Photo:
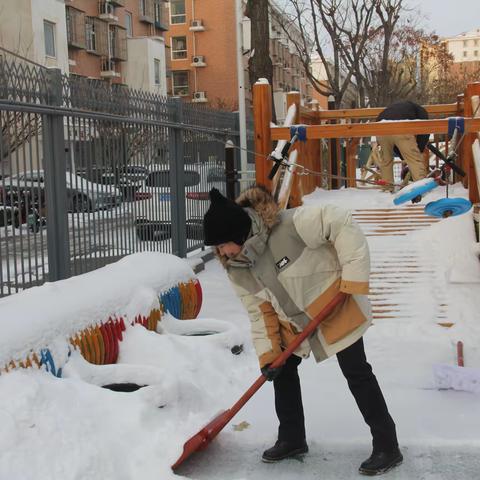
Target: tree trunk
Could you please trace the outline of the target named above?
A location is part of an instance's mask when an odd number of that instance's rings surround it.
[[[275,108],[273,100],[273,66],[270,54],[269,15],[268,9],[269,5],[269,0],[248,0],[245,13],[251,20],[251,49],[254,54],[250,56],[248,64],[250,86],[252,87],[259,78],[266,78],[272,87],[272,109],[273,121],[276,122]]]

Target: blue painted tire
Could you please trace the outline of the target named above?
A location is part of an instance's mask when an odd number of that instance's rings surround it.
[[[439,185],[434,179],[428,179],[428,181],[424,183],[417,186],[412,185],[412,188],[407,187],[401,190],[394,199],[393,202],[395,205],[399,205],[409,201],[420,195],[422,196],[434,189]]]
[[[435,201],[431,202],[426,205],[424,210],[427,215],[435,217],[444,218],[450,216],[455,216],[463,214],[467,212],[472,208],[472,204],[469,200],[462,198],[445,198]]]

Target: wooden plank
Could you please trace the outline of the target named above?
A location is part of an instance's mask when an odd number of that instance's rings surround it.
[[[323,110],[318,113],[317,118],[320,122],[321,120],[340,119],[360,119],[376,118],[384,109],[384,107],[379,107],[375,108],[351,109],[334,110],[336,111]],[[428,113],[434,115],[442,115],[453,116],[457,114],[457,106],[456,102],[451,104],[428,105],[424,106]]]
[[[306,126],[307,139],[338,138],[345,138],[370,136],[403,135],[410,134],[414,135],[423,134],[448,133],[448,119],[435,119],[433,120],[420,120],[379,122],[348,124],[316,125]],[[271,140],[286,140],[290,139],[290,129],[283,127],[271,127]],[[465,118],[465,131],[469,133],[480,131],[480,118]]]

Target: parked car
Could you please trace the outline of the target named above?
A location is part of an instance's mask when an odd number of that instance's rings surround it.
[[[136,216],[136,228],[138,239],[145,241],[154,241],[168,239],[171,235],[171,203],[170,170],[169,165],[157,165],[150,170],[142,186],[136,193],[137,198],[145,197],[136,201],[134,205]],[[224,174],[223,178],[218,175],[218,166],[205,164],[186,164],[184,170],[185,194],[185,203],[187,223],[186,228],[187,239],[203,239],[202,218],[208,207],[208,192],[214,187],[225,190]],[[217,170],[215,175],[210,171],[214,168]]]
[[[20,188],[17,186],[6,183],[5,186],[2,181],[0,184],[0,226],[12,225],[16,228],[25,223],[28,223],[30,229],[35,232],[39,230],[40,226],[46,223],[45,215],[46,213],[44,192],[37,189],[32,189]]]
[[[140,165],[125,165],[112,168],[97,166],[87,169],[77,169],[76,173],[82,177],[92,182],[104,185],[113,185],[121,192],[124,200],[130,201],[135,199],[135,193],[143,184],[143,182],[148,174],[148,168]]]
[[[67,172],[65,177],[67,190],[68,211],[73,212],[89,212],[101,209],[111,208],[119,205],[122,201],[122,194],[117,188],[107,185],[102,185],[89,181],[78,175]],[[4,183],[6,188],[15,188],[19,190],[28,190],[32,192],[42,192],[44,195],[45,187],[45,182],[43,170],[25,172],[5,178]]]

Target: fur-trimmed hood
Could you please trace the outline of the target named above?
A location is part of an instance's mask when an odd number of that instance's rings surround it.
[[[279,221],[279,217],[280,209],[267,189],[263,186],[255,186],[247,189],[236,199],[236,203],[245,209],[250,216],[252,221],[252,230],[250,236],[260,236],[265,242],[269,232]],[[215,253],[224,267],[227,267],[229,261],[228,257],[220,255],[218,248],[215,248]]]
[[[257,213],[269,231],[279,220],[279,213],[280,209],[270,193],[264,186],[255,186],[246,190],[237,198],[236,203],[245,208],[251,208]]]

